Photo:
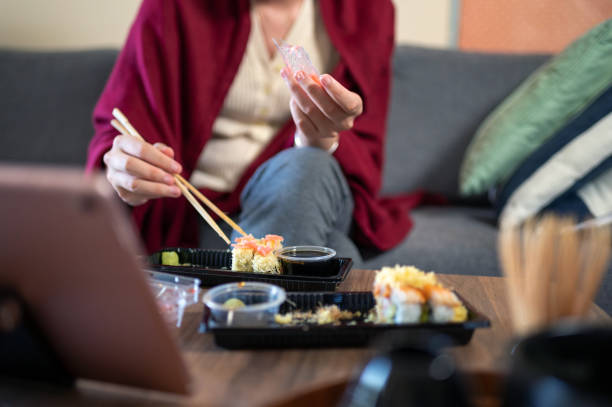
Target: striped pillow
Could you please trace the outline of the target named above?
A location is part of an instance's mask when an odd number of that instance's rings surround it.
[[[466,196],[483,194],[492,187],[506,182],[519,165],[574,118],[612,83],[612,18],[595,27],[574,42],[531,75],[495,109],[488,116],[478,129],[465,154],[460,173],[460,192]]]
[[[525,219],[544,211],[553,211],[566,214],[570,213],[580,218],[590,215],[599,216],[612,211],[612,85],[582,112],[537,149],[520,165],[500,191],[496,200],[496,206],[500,214],[500,223],[505,225],[522,223]]]

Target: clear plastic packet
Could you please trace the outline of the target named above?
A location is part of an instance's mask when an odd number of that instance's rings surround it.
[[[307,53],[302,46],[298,46],[289,44],[283,40],[272,39],[274,42],[285,63],[286,67],[290,69],[292,73],[302,71],[313,80],[320,85],[321,85],[319,77],[320,75],[318,71],[311,61]]]
[[[161,313],[168,322],[180,327],[185,308],[198,302],[200,280],[196,278],[183,277],[165,273],[145,270],[152,291],[156,300]]]

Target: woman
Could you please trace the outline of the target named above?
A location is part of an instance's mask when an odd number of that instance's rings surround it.
[[[87,167],[90,171],[105,165],[107,177],[121,198],[132,207],[132,215],[150,251],[166,246],[196,246],[198,241],[197,213],[191,209],[174,184],[172,174],[181,173],[226,212],[239,215],[239,225],[256,236],[272,233],[284,235],[287,244],[314,244],[335,247],[339,254],[360,259],[354,242],[383,250],[395,246],[406,234],[410,226],[405,205],[378,198],[383,160],[383,144],[390,86],[390,63],[393,44],[393,8],[390,1],[241,0],[227,1],[203,0],[145,0],[94,114],[95,135],[90,146]],[[318,69],[323,72],[319,85],[301,72],[280,71],[283,65],[274,48],[272,38],[283,38],[306,48]],[[109,124],[113,107],[119,107],[152,146],[129,137],[119,136]]]

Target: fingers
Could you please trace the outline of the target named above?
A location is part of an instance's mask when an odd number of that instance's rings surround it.
[[[137,206],[146,203],[149,199],[145,197],[132,193],[120,187],[115,187],[115,189],[122,200],[128,204],[132,206]]]
[[[113,146],[118,148],[128,154],[141,159],[156,167],[160,168],[169,173],[180,173],[182,169],[181,165],[165,154],[157,148],[147,143],[130,136],[126,136],[120,135],[115,138]]]
[[[169,185],[161,183],[149,181],[141,178],[136,177],[125,172],[121,172],[110,169],[107,172],[107,177],[113,186],[117,189],[121,189],[144,198],[171,197],[178,197],[181,193],[178,187],[174,185]]]
[[[303,94],[302,98],[306,98],[317,108],[316,110],[322,113],[330,122],[334,130],[346,130],[345,119],[347,119],[347,114],[327,93],[318,83],[301,71],[299,71],[294,76],[295,82],[300,85],[294,86],[298,89],[292,89],[295,95]]]
[[[133,206],[143,204],[152,198],[171,197],[179,197],[181,193],[174,180],[172,173],[178,173],[183,169],[173,160],[174,152],[171,148],[159,142],[154,146],[130,136],[119,135],[114,140],[112,149],[105,154],[103,158],[107,168],[106,174],[109,181],[123,201]]]
[[[171,158],[174,158],[174,150],[168,146],[163,143],[159,142],[152,145],[166,155]]]
[[[346,89],[329,75],[320,76],[328,84],[326,89],[302,71],[298,71],[295,75],[290,75],[290,71],[286,68],[280,71],[302,111],[314,121],[321,131],[338,132],[353,128],[354,118],[362,112],[362,102],[359,95]]]
[[[348,117],[322,89],[316,82],[310,78],[305,79],[302,72],[298,76],[302,83],[298,84],[294,77],[289,76],[289,69],[283,69],[281,73],[292,93],[290,104],[291,113],[297,129],[296,133],[307,145],[327,150],[338,140],[338,132],[350,128],[352,124],[352,118]],[[350,121],[350,125],[345,124]]]
[[[296,134],[305,137],[307,141],[307,145],[320,148],[327,151],[338,139],[338,132],[322,132],[317,128],[317,124],[307,115],[301,110],[296,101],[293,97],[290,102],[290,108],[294,122],[295,122],[297,130]]]
[[[296,101],[293,97],[290,102],[290,110],[297,129],[308,138],[313,138],[318,136],[319,132],[318,128],[310,118],[301,110]]]
[[[321,82],[325,91],[347,114],[355,117],[360,115],[363,111],[363,103],[361,98],[357,93],[350,91],[343,86],[330,75],[325,74],[321,76]]]
[[[174,177],[161,169],[150,164],[136,157],[127,154],[120,150],[105,154],[104,160],[107,167],[119,172],[125,172],[136,177],[155,182],[164,183],[168,185],[174,185]]]
[[[315,123],[321,134],[328,134],[348,129],[342,123],[346,116],[330,97],[310,78],[305,81],[303,72],[299,71],[297,76],[303,79],[301,84],[293,77],[288,75],[288,70],[281,73],[289,87],[295,100],[302,111]],[[307,89],[312,87],[311,94],[307,94]]]
[[[310,119],[321,135],[332,133],[339,130],[333,121],[328,118],[305,92],[296,84],[297,89],[294,90],[292,99],[299,109],[303,113]]]

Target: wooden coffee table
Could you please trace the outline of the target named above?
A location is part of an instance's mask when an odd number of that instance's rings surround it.
[[[193,378],[193,394],[189,397],[180,397],[83,380],[79,380],[75,389],[63,389],[18,382],[0,383],[0,402],[36,404],[60,403],[64,405],[114,405],[128,403],[155,405],[174,403],[181,405],[229,405],[233,406],[282,405],[331,405],[337,401],[349,381],[357,376],[375,351],[365,348],[305,349],[283,350],[229,351],[215,346],[212,335],[198,333],[203,305],[197,304],[188,309],[181,328],[177,330],[182,350]],[[508,350],[512,340],[508,307],[502,278],[440,274],[439,278],[445,284],[456,289],[471,305],[490,319],[491,328],[477,329],[469,345],[453,348],[449,351],[456,358],[458,365],[469,377],[480,405],[496,405],[497,378],[505,371],[508,360]],[[340,286],[339,291],[361,291],[371,289],[375,271],[353,270]],[[594,305],[589,317],[601,321],[610,321],[609,315]]]

